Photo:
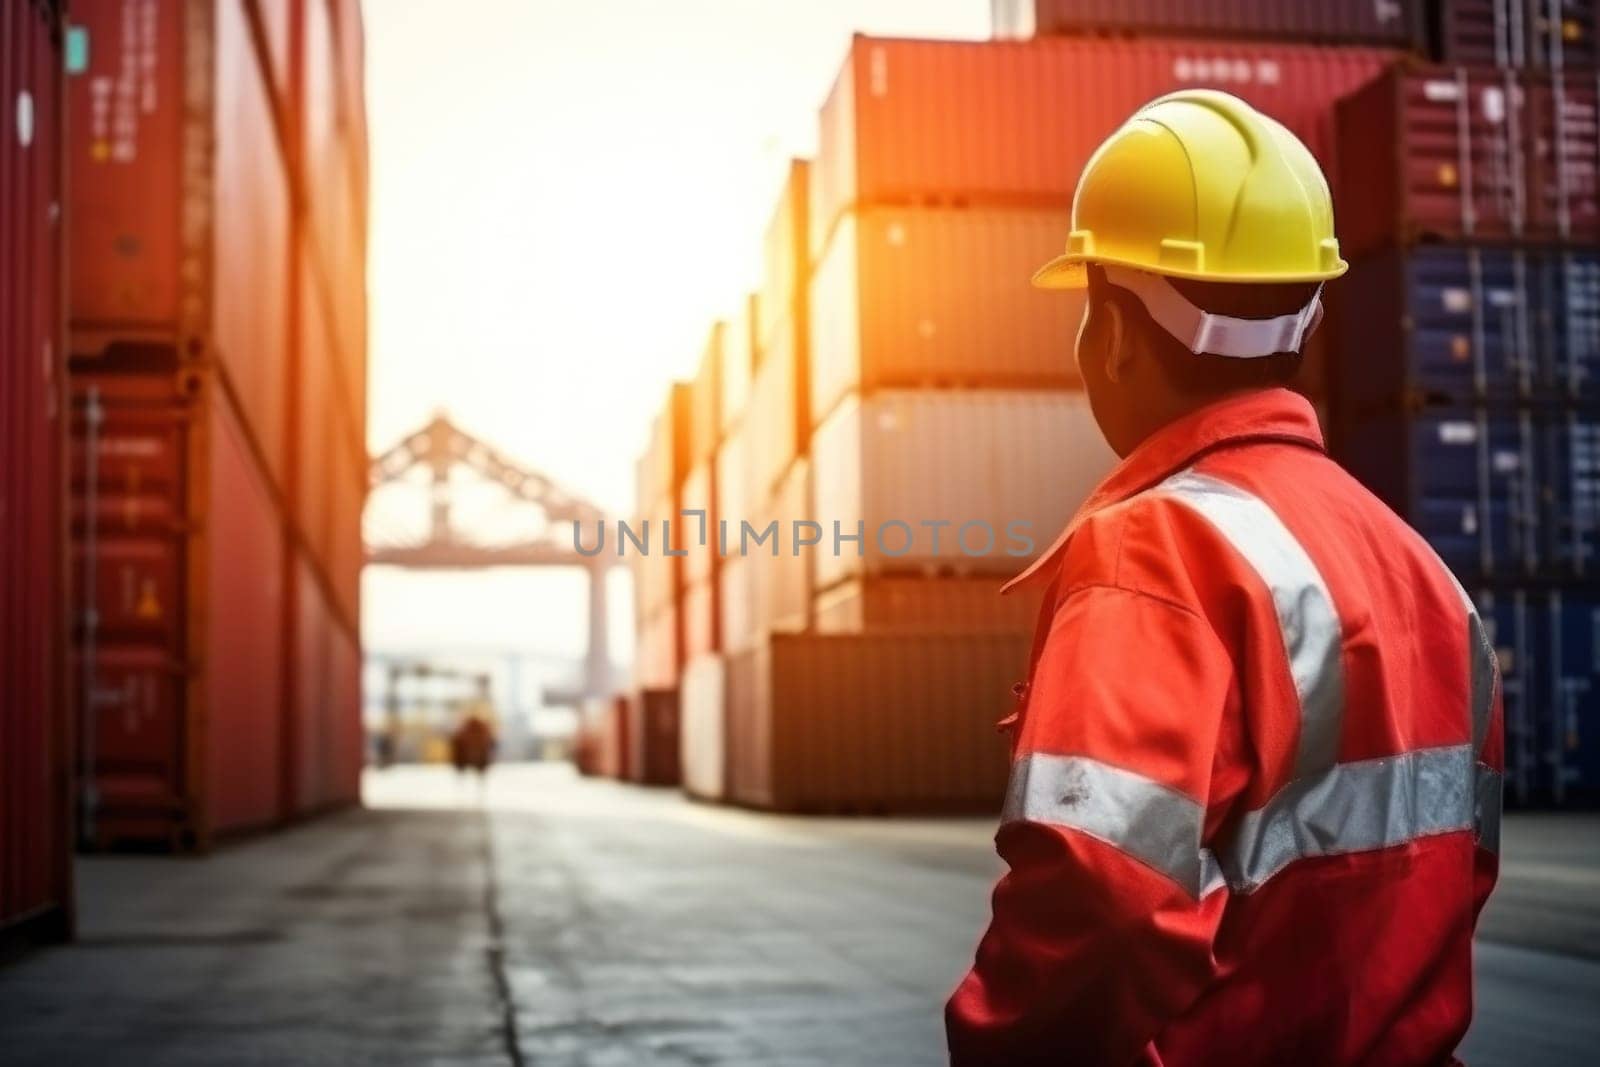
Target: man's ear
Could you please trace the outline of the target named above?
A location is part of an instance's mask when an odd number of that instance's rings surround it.
[[[1120,384],[1130,367],[1133,356],[1127,322],[1119,301],[1107,299],[1101,309],[1105,317],[1105,335],[1104,364],[1106,376],[1111,382]]]

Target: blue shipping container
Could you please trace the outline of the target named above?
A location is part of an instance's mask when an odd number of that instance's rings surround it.
[[[1600,550],[1600,415],[1587,411],[1569,410],[1549,415],[1543,427],[1544,444],[1540,479],[1545,485],[1544,556],[1552,572],[1566,577],[1594,577]]]
[[[1467,582],[1491,576],[1514,577],[1534,573],[1539,565],[1540,499],[1536,483],[1538,436],[1531,414],[1525,411],[1439,410],[1378,412],[1339,428],[1339,458],[1344,466],[1422,534],[1457,575]]]
[[[1515,587],[1480,591],[1475,598],[1500,664],[1504,705],[1506,797],[1512,803],[1569,803],[1600,798],[1600,648],[1600,594],[1592,590],[1540,590]]]
[[[1564,251],[1453,244],[1384,250],[1354,264],[1346,277],[1334,283],[1329,296],[1335,310],[1337,352],[1330,365],[1330,391],[1342,411],[1357,412],[1419,400],[1438,403],[1503,402],[1519,399],[1592,399],[1600,395],[1596,380],[1600,365],[1600,251]]]

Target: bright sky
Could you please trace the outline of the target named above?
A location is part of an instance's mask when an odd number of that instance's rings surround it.
[[[788,158],[814,152],[817,115],[854,31],[911,36],[983,38],[990,32],[986,0],[366,0],[368,102],[372,157],[370,445],[379,452],[442,406],[463,426],[619,515],[631,509],[633,465],[668,380],[692,373],[708,325],[756,285],[761,237]],[[368,572],[364,608],[368,645],[517,645],[575,655],[582,648],[584,600],[579,576],[514,572],[427,575]],[[617,588],[613,651],[627,656],[626,591]]]

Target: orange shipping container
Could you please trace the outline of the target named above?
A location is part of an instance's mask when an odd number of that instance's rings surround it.
[[[964,577],[881,576],[851,579],[817,596],[815,604],[815,629],[820,633],[988,632],[1030,634],[1037,620],[1043,594],[1029,590],[1013,590],[1002,596],[999,589],[1006,579],[997,577]]]
[[[795,158],[790,164],[778,201],[764,235],[764,269],[759,311],[758,337],[764,344],[783,320],[797,321],[805,318],[804,296],[809,279],[810,252],[808,222],[810,161]]]
[[[789,635],[775,635],[756,648],[728,657],[726,685],[730,793],[735,802],[756,807],[796,812],[878,812],[997,811],[1003,800],[1009,761],[1006,739],[995,730],[995,723],[1008,713],[1013,699],[1010,688],[1025,670],[1029,639],[1022,635],[973,634],[871,635]]]
[[[1034,270],[1061,250],[1071,223],[1067,211],[1009,208],[889,208],[867,210],[845,216],[818,267],[812,285],[809,416],[814,426],[850,391],[892,387],[949,386],[1014,388],[1077,387],[1080,383],[1072,347],[1084,306],[1082,293],[1041,295],[1026,283]]]
[[[754,380],[745,431],[749,474],[747,487],[752,501],[765,498],[785,475],[793,461],[806,453],[810,424],[809,417],[807,356],[796,330],[784,328],[775,332],[771,347],[765,351]]]
[[[758,298],[754,293],[741,300],[737,314],[729,320],[722,337],[722,357],[720,369],[721,389],[719,411],[720,438],[725,438],[734,432],[744,418],[756,361],[756,339],[755,335]]]
[[[692,466],[706,460],[714,453],[721,431],[722,373],[721,369],[724,338],[730,324],[718,321],[712,327],[707,338],[697,372],[690,386],[687,463]]]
[[[670,603],[644,619],[638,630],[633,674],[635,687],[643,689],[662,689],[676,687],[683,660],[682,617],[676,604]]]

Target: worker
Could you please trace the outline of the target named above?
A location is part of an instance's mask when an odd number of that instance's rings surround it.
[[[1322,286],[1343,273],[1328,186],[1309,150],[1279,123],[1227,93],[1189,89],[1143,107],[1090,157],[1076,191],[1067,250],[1034,277],[1041,288],[1088,290],[1075,353],[1096,422],[1121,459],[1051,547],[1013,583],[1045,587],[1028,676],[1009,720],[1014,757],[996,848],[1009,867],[992,895],[992,920],[945,1012],[952,1064],[1448,1065],[1472,1018],[1472,931],[1496,877],[1503,744],[1497,665],[1472,601],[1422,539],[1328,457],[1312,405],[1288,388],[1321,316]]]
[[[480,777],[486,774],[492,758],[495,746],[494,734],[488,723],[476,713],[467,715],[451,737],[451,748],[452,762],[458,772],[463,773],[470,771],[476,772]]]

